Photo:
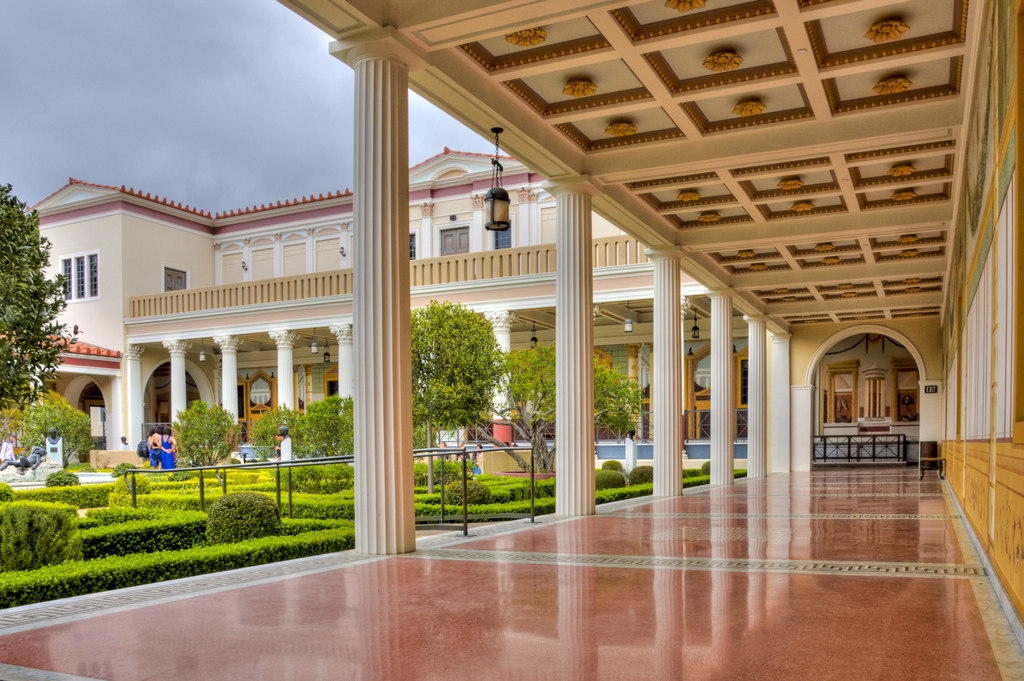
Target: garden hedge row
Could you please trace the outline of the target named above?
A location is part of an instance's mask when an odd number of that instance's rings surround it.
[[[174,551],[193,548],[205,542],[207,514],[196,512],[176,512],[162,515],[155,519],[120,523],[81,530],[83,556],[86,561],[113,556],[124,556],[137,553],[152,553],[160,551]]]
[[[16,501],[33,501],[62,503],[72,505],[77,509],[84,508],[96,508],[108,506],[109,496],[114,486],[113,482],[93,485],[84,485],[72,487],[55,487],[20,490],[14,492]]]
[[[193,576],[352,549],[354,545],[354,532],[348,528],[338,528],[287,536],[268,537],[251,541],[174,551],[111,557],[88,561],[74,561],[24,572],[9,572],[0,574],[0,608],[5,608]]]

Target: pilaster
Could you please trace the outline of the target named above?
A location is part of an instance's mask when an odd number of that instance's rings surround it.
[[[338,351],[337,355],[338,359],[339,395],[344,398],[353,396],[353,377],[354,373],[353,362],[353,329],[352,324],[334,324],[329,327],[331,332],[335,334],[337,342]]]

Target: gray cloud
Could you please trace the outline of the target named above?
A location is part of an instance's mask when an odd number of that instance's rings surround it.
[[[139,2],[135,0],[0,0],[0,177],[23,200],[34,204],[66,183],[68,177],[103,184],[130,186],[207,210],[216,211],[352,187],[353,75],[350,68],[327,54],[328,36],[273,0],[176,0],[172,2]],[[464,151],[490,152],[490,143],[410,92],[410,165],[441,152],[444,145]]]

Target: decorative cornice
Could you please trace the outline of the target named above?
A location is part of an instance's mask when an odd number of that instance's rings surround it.
[[[611,47],[610,43],[600,34],[537,48],[529,49],[502,56],[493,56],[478,41],[458,46],[490,73],[506,69],[607,48]]]
[[[653,96],[643,87],[600,95],[585,96],[574,99],[552,103],[547,102],[521,79],[513,79],[502,83],[543,116],[548,117],[553,115],[585,110],[605,106],[648,99]]]
[[[719,179],[717,173],[713,172],[700,173],[648,180],[629,182],[625,183],[626,187],[632,190],[644,189],[676,184],[680,184],[708,180],[715,180]]]
[[[696,220],[683,220],[674,214],[666,215],[666,219],[676,227],[681,229],[700,228],[715,228],[723,226],[753,222],[753,218],[745,213],[742,215],[736,216],[722,217],[718,222],[712,223],[707,223]]]
[[[849,162],[859,160],[871,159],[885,156],[911,154],[929,151],[937,149],[945,149],[955,147],[956,141],[952,139],[923,144],[896,147],[846,154],[845,159]]]
[[[591,140],[571,122],[554,126],[585,151],[589,152],[637,144],[683,138],[684,134],[677,128],[649,132],[622,137],[611,137],[595,140]]]
[[[817,157],[809,159],[771,164],[731,169],[730,172],[734,177],[753,174],[765,174],[792,169],[828,165],[832,162],[829,157]]]
[[[772,2],[766,0],[757,2],[689,15],[644,25],[640,23],[628,8],[615,9],[610,12],[628,36],[634,43],[676,33],[725,24],[736,21],[775,14],[776,10]]]

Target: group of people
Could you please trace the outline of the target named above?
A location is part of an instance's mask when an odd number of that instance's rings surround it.
[[[145,443],[148,449],[151,468],[175,469],[175,458],[177,451],[177,442],[172,433],[170,426],[165,424],[160,424],[150,428],[148,437]]]

